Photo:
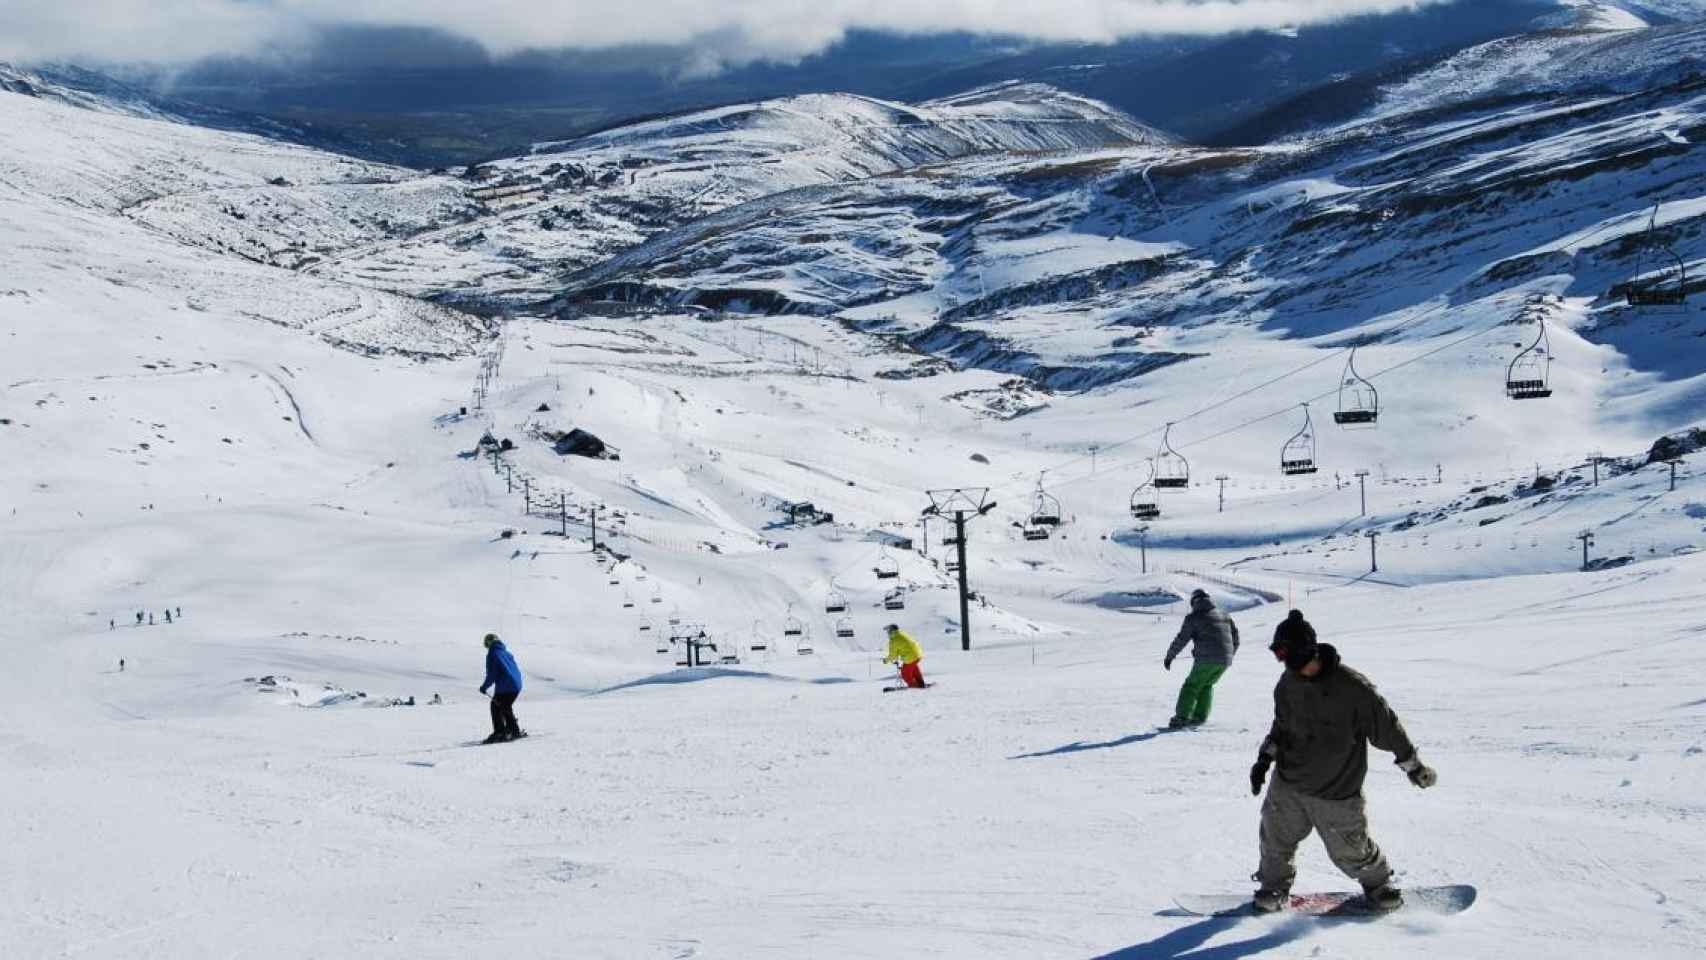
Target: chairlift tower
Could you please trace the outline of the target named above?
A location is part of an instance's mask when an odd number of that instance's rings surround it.
[[[957,558],[962,651],[971,650],[968,572],[966,549],[966,524],[969,519],[984,516],[996,507],[996,502],[988,500],[989,488],[980,487],[927,490],[931,503],[922,513],[926,516],[940,516],[953,519]]]

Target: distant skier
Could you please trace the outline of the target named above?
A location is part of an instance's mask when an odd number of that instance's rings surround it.
[[[923,677],[920,666],[922,655],[921,649],[915,640],[905,633],[895,624],[890,624],[885,627],[889,643],[887,654],[883,660],[885,664],[893,662],[898,663],[900,675],[906,686],[912,688],[923,688],[927,685]]]
[[[144,613],[139,611],[136,615],[136,625],[142,625],[144,621]]]
[[[150,612],[147,619],[148,625],[154,625],[155,621],[154,616],[152,612]]]
[[[164,613],[164,620],[166,624],[171,624],[173,621],[173,615],[171,609],[167,608]]]
[[[182,615],[181,610],[181,606],[176,608],[176,615],[180,620]]]
[[[1390,883],[1393,872],[1382,852],[1368,835],[1363,783],[1367,772],[1367,745],[1396,754],[1397,764],[1418,788],[1432,787],[1438,780],[1435,771],[1422,764],[1398,717],[1365,676],[1343,665],[1333,645],[1317,643],[1316,633],[1300,612],[1294,609],[1276,629],[1271,649],[1286,668],[1275,688],[1275,719],[1250,772],[1252,793],[1260,795],[1270,766],[1277,762],[1278,774],[1268,787],[1261,813],[1259,887],[1253,898],[1256,911],[1271,912],[1285,906],[1294,877],[1296,848],[1313,831],[1319,831],[1335,866],[1361,884],[1368,903],[1377,909],[1390,910],[1402,905],[1402,893]]]
[[[120,658],[118,662],[118,668],[119,672],[124,672],[125,668],[125,658]]]
[[[1164,659],[1164,668],[1170,670],[1173,662],[1188,642],[1192,647],[1193,667],[1182,686],[1168,727],[1174,729],[1200,725],[1206,721],[1212,709],[1213,687],[1230,666],[1239,646],[1239,632],[1232,619],[1216,607],[1206,591],[1197,588],[1190,597],[1191,612],[1185,617],[1179,632],[1170,645]]]
[[[479,689],[482,695],[492,687],[490,710],[494,732],[483,742],[490,744],[526,737],[515,716],[513,706],[523,686],[521,671],[507,648],[497,636],[489,633],[483,639],[487,652],[485,680]]]
[[[109,631],[116,630],[116,618],[109,618]]]

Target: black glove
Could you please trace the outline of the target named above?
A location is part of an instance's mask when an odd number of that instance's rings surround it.
[[[1263,789],[1268,773],[1273,761],[1271,757],[1264,753],[1260,755],[1257,761],[1250,770],[1250,782],[1253,796],[1259,796]]]
[[[1437,773],[1431,768],[1421,762],[1418,755],[1413,754],[1408,759],[1396,762],[1398,766],[1405,772],[1411,783],[1420,788],[1425,789],[1434,786],[1437,782]]]
[[[1168,670],[1170,671],[1173,660],[1173,656],[1164,657],[1164,669]]]

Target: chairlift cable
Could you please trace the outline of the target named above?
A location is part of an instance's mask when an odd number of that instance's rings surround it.
[[[1507,319],[1501,319],[1487,327],[1397,362],[1376,372],[1363,376],[1370,381],[1492,333],[1509,324]],[[1324,356],[1218,402],[1179,417],[1174,423],[1182,423],[1249,395],[1336,357],[1351,349],[1347,348]],[[1189,449],[1295,411],[1296,401],[1281,409],[1254,417],[1220,431],[1176,445],[1179,450]],[[1388,332],[1403,329],[1449,307],[1450,303],[1442,302],[1391,328]],[[1082,475],[1055,483],[1053,489],[1090,479],[1092,475]],[[1118,446],[1163,431],[1165,427],[1151,430],[1113,445]],[[1308,398],[1308,402],[1320,402],[1336,394],[1336,388]],[[1139,460],[1111,467],[1099,473],[1122,470],[1136,466]],[[1494,303],[1507,303],[1518,295],[1512,293],[1495,296]],[[1068,463],[1087,458],[1080,456]],[[1050,469],[1059,470],[1063,464]]]

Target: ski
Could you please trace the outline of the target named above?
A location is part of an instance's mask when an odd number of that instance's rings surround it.
[[[928,689],[936,685],[932,682],[927,682],[923,688],[914,688],[903,685],[886,686],[881,689],[883,693],[909,690],[914,689]]]
[[[513,739],[499,741],[495,741],[490,743],[483,739],[464,742],[456,746],[463,747],[492,746],[497,746],[515,742],[522,739],[531,739],[541,735],[534,734],[524,731],[521,736]]]

